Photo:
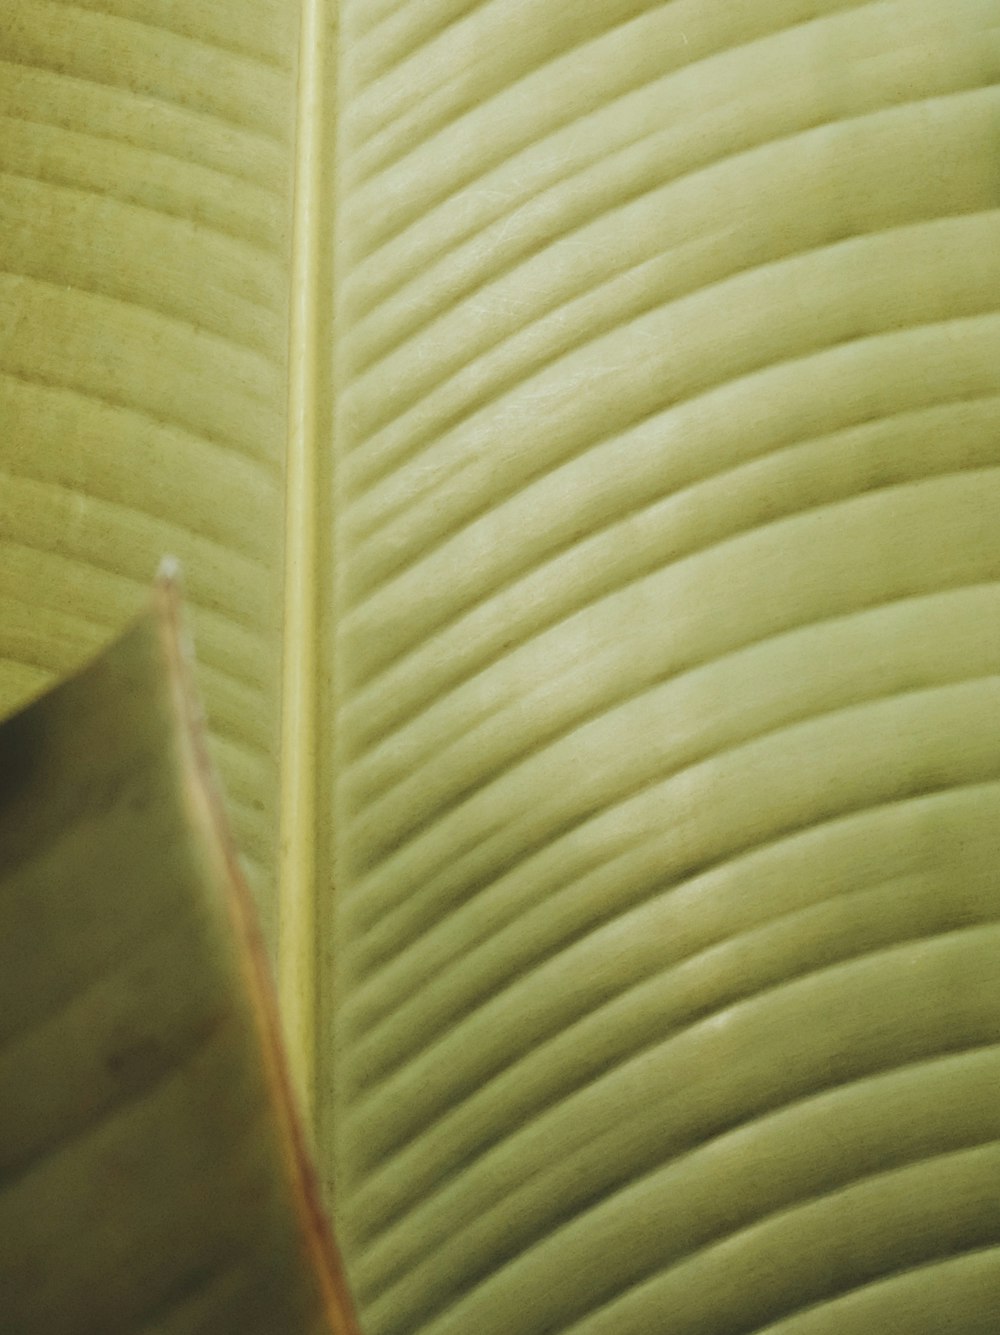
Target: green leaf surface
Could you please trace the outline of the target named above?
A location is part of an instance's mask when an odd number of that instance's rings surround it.
[[[319,1128],[351,1282],[370,1335],[739,1335],[766,1330],[993,1331],[1000,1298],[1000,988],[1000,174],[1000,4],[978,0],[671,0],[344,3],[340,8],[336,470],[336,804],[324,939],[336,948],[322,1009]]]
[[[157,1331],[161,1335],[276,1335],[277,1331],[347,1335],[354,1329],[285,1075],[263,949],[211,776],[170,585],[159,585],[155,606],[92,665],[0,725],[0,1271],[4,1330],[14,1335],[75,1335]]]
[[[213,749],[278,973],[284,1025],[365,1335],[741,1335],[765,1331],[993,1332],[1000,1298],[997,1131],[1000,734],[1000,0],[9,0],[0,20],[0,234],[0,487],[0,709],[81,660],[122,621],[163,550],[184,559]]]
[[[168,552],[183,561],[216,762],[269,941],[276,939],[275,846],[284,461],[287,429],[289,268],[291,237],[297,5],[258,0],[233,5],[127,0],[5,0],[0,25],[0,713],[10,709],[89,656],[132,616],[161,557]]]

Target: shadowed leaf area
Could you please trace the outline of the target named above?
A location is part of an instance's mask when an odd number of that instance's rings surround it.
[[[266,972],[249,902],[221,818],[177,629],[173,592],[161,583],[153,610],[134,624],[101,658],[0,726],[0,1329],[14,1335],[110,1335],[115,1332],[221,1335],[343,1335],[354,1330],[285,1079]]]

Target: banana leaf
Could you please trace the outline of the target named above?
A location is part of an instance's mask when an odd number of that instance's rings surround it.
[[[351,1335],[356,1329],[285,1069],[264,951],[210,768],[172,581],[163,578],[149,610],[93,663],[0,725],[0,1264],[3,1330],[48,1335],[126,1331]]]
[[[1000,0],[98,0],[6,0],[0,24],[0,713],[12,711],[89,657],[128,621],[164,551],[182,559],[213,755],[275,973],[292,1083],[300,1095],[361,1328],[368,1335],[590,1335],[994,1331],[1000,1303],[1000,837]]]

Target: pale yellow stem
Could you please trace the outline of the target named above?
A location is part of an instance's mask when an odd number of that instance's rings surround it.
[[[289,422],[286,473],[285,561],[280,809],[278,990],[292,1077],[311,1125],[314,1105],[316,960],[315,955],[316,879],[315,832],[316,828],[318,616],[318,503],[317,399],[320,248],[322,241],[320,186],[322,171],[324,82],[327,47],[327,0],[303,0],[298,92],[295,201],[292,246],[290,337]]]

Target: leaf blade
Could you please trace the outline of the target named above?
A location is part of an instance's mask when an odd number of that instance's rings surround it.
[[[173,1326],[188,1321],[212,1330],[351,1332],[356,1328],[315,1189],[280,1050],[280,1036],[253,911],[221,813],[179,634],[174,592],[160,584],[156,616],[145,616],[92,666],[0,726],[0,915],[2,919],[5,1041],[0,1058],[0,1115],[4,1148],[0,1205],[6,1319],[19,1331],[73,1332]]]

